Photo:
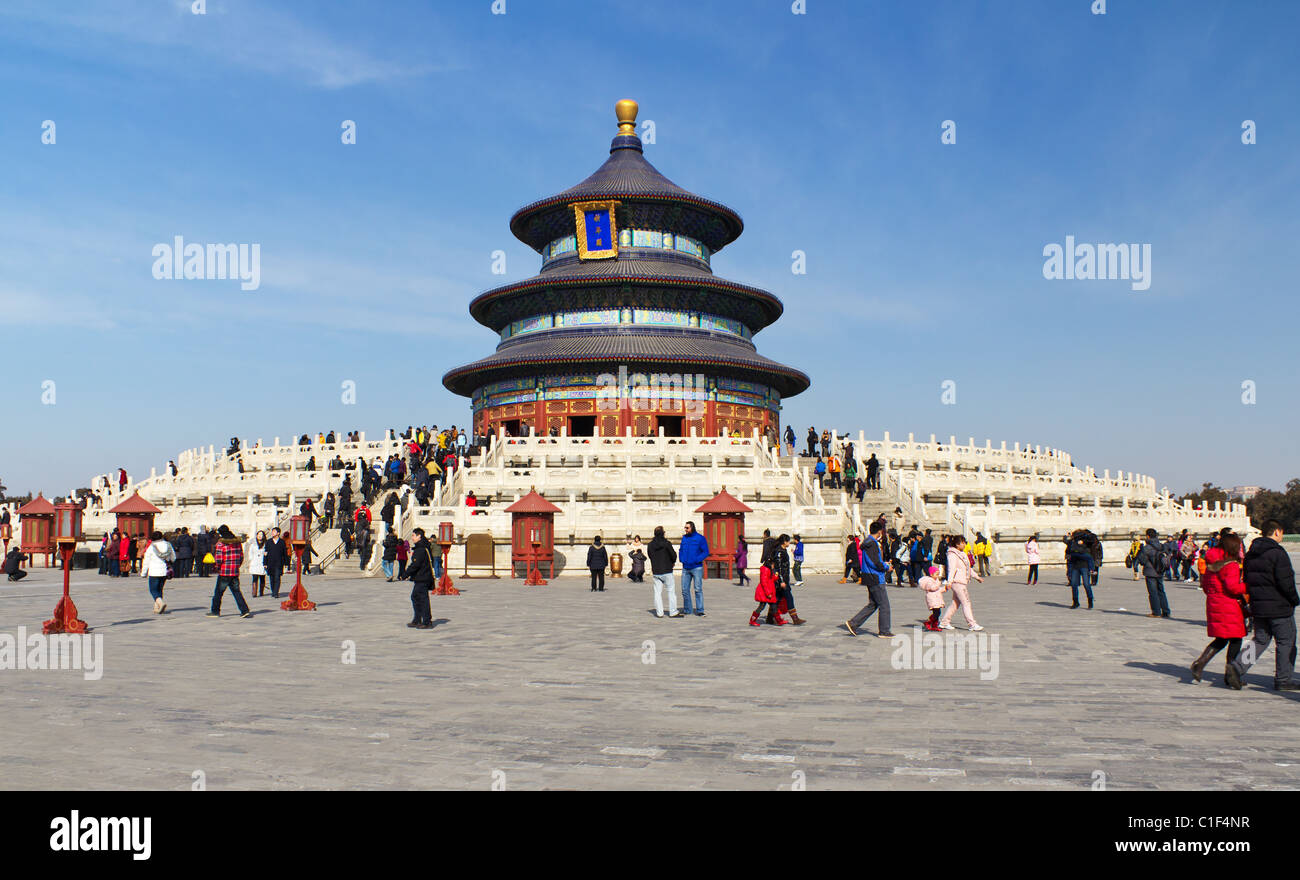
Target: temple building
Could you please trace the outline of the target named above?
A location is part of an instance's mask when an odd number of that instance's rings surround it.
[[[600,435],[698,435],[778,433],[781,400],[806,390],[811,382],[804,373],[759,355],[752,337],[781,317],[783,305],[769,292],[713,275],[712,258],[744,231],[740,216],[728,207],[693,194],[665,178],[645,158],[636,127],[637,103],[626,99],[615,105],[619,128],[603,165],[578,185],[519,209],[510,220],[511,232],[543,257],[540,272],[534,277],[486,291],[470,303],[471,316],[501,337],[494,354],[446,373],[442,380],[449,391],[472,398],[474,426],[478,433]]]

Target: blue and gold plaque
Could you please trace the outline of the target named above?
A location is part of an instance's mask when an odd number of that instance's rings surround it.
[[[615,258],[618,253],[618,235],[616,224],[615,210],[619,203],[615,201],[600,201],[575,203],[571,205],[575,218],[577,243],[580,260],[592,259]]]

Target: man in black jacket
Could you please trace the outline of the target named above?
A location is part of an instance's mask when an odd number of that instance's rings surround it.
[[[1150,617],[1170,618],[1171,614],[1163,582],[1167,565],[1164,548],[1159,539],[1159,534],[1153,527],[1146,530],[1146,540],[1139,552],[1134,565],[1140,565],[1145,579],[1151,610]]]
[[[172,543],[176,554],[175,569],[175,577],[189,577],[192,572],[195,553],[195,542],[193,536],[189,534],[187,527],[182,527]]]
[[[1294,609],[1300,602],[1296,588],[1294,571],[1288,553],[1281,545],[1283,530],[1279,522],[1271,520],[1264,524],[1261,537],[1253,541],[1244,559],[1243,576],[1249,597],[1255,632],[1253,650],[1242,651],[1238,658],[1227,666],[1225,678],[1229,686],[1241,690],[1242,677],[1267,648],[1272,640],[1276,639],[1274,690],[1300,690],[1300,684],[1292,680],[1297,653]]]
[[[279,528],[273,528],[271,536],[265,547],[264,560],[264,565],[273,598],[279,598],[280,584],[289,555],[287,545],[282,536]]]
[[[661,589],[666,590],[668,598],[668,617],[684,617],[684,613],[678,610],[674,580],[674,571],[677,561],[677,553],[665,536],[664,526],[657,526],[654,531],[654,536],[647,548],[647,553],[651,566],[656,616],[663,617],[664,613]]]
[[[399,579],[407,579],[413,582],[411,597],[414,613],[414,619],[406,625],[411,628],[432,629],[431,610],[429,592],[433,589],[435,577],[435,566],[431,546],[422,528],[417,528],[412,531],[416,541],[412,548],[410,561],[405,572]]]
[[[602,544],[602,538],[597,534],[588,549],[587,558],[587,566],[591,575],[591,591],[604,591],[604,579],[605,569],[608,564],[608,551]]]

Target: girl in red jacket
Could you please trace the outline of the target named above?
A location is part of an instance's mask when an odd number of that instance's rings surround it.
[[[1229,533],[1221,539],[1219,545],[1208,550],[1205,557],[1206,567],[1201,586],[1206,595],[1207,630],[1213,640],[1191,666],[1194,679],[1200,681],[1204,667],[1224,646],[1228,648],[1227,661],[1230,665],[1237,656],[1246,633],[1245,616],[1246,587],[1241,578],[1240,552],[1242,547],[1241,537]]]

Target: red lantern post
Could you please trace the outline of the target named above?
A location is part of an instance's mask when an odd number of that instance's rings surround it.
[[[0,540],[3,540],[4,550],[4,555],[7,556],[8,546],[12,538],[12,526],[8,523],[0,524]]]
[[[302,570],[302,555],[308,540],[308,532],[309,522],[307,517],[298,515],[290,517],[290,538],[296,557],[296,583],[291,591],[287,600],[281,603],[282,610],[315,610],[316,604],[308,600],[308,594],[302,584],[301,576]]]
[[[82,511],[79,505],[70,503],[55,504],[55,538],[63,559],[63,596],[56,605],[52,619],[45,621],[43,625],[43,634],[75,634],[86,633],[90,629],[84,621],[78,618],[76,608],[70,596],[69,589],[71,560],[77,544],[82,538]]]
[[[525,585],[547,585],[547,581],[540,576],[539,549],[542,542],[542,536],[539,528],[535,525],[530,528],[530,541],[532,552],[528,574],[524,582]]]
[[[454,524],[450,522],[441,522],[439,526],[439,533],[438,542],[442,549],[443,559],[443,576],[438,580],[434,595],[460,595],[459,590],[454,585],[449,573],[449,552],[454,540]]]

